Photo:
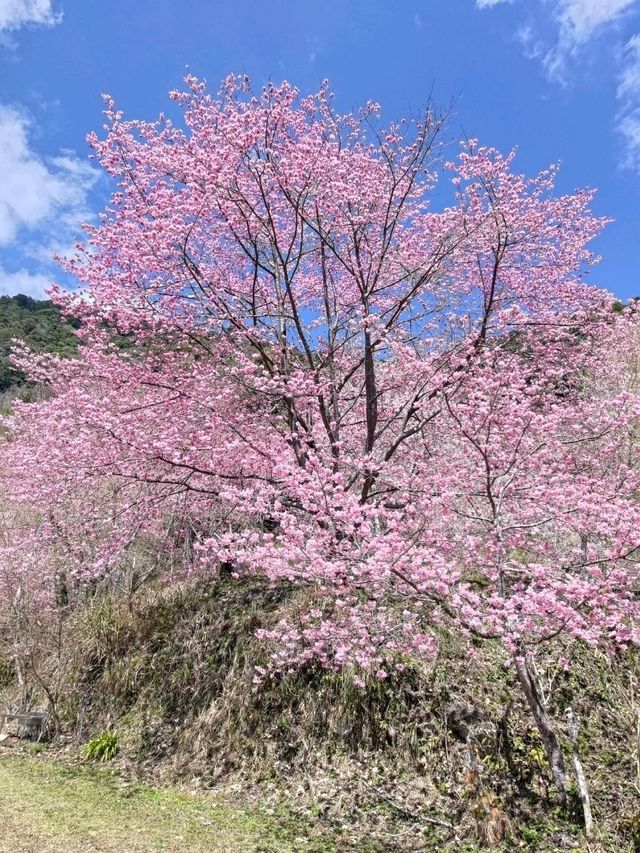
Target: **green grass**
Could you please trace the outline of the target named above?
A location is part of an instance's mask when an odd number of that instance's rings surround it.
[[[0,754],[0,814],[3,820],[0,835],[0,853],[85,853],[89,851],[144,853],[151,851],[187,851],[191,853],[252,853],[275,853],[279,851],[331,851],[335,847],[324,839],[309,837],[304,827],[297,827],[289,816],[273,815],[215,800],[207,795],[194,795],[174,789],[157,789],[125,783],[109,770],[68,767],[30,756]]]

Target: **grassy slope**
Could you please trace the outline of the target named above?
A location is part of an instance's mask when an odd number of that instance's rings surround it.
[[[85,853],[89,851],[144,853],[151,851],[189,851],[200,853],[266,851],[331,850],[324,842],[296,836],[294,827],[274,816],[248,811],[198,795],[192,795],[173,789],[158,790],[138,785],[126,785],[109,771],[98,769],[70,768],[29,756],[0,754],[0,813],[2,817],[0,836],[0,853]]]

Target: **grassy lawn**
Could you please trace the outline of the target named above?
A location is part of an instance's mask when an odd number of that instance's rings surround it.
[[[150,851],[179,851],[183,853],[222,853],[272,851],[328,851],[336,848],[324,841],[307,837],[303,827],[294,827],[290,820],[215,801],[205,796],[192,795],[173,789],[158,790],[138,785],[126,785],[116,776],[102,768],[70,768],[31,756],[8,754],[0,752],[0,853],[87,853],[91,851],[113,851],[119,853],[146,853]]]

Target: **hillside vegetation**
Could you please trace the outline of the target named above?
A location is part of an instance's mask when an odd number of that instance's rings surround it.
[[[24,342],[37,351],[55,353],[64,357],[72,356],[77,351],[77,342],[72,325],[62,320],[59,308],[49,301],[36,300],[21,294],[14,296],[0,296],[0,393],[23,387],[26,381],[24,375],[12,366],[10,358],[12,343],[16,339]]]
[[[550,712],[559,718],[570,705],[580,717],[580,754],[590,783],[597,833],[587,849],[581,840],[581,809],[576,790],[568,815],[558,805],[535,723],[520,696],[514,674],[498,645],[480,642],[469,645],[443,631],[437,656],[429,665],[407,658],[403,672],[386,681],[369,678],[363,690],[348,672],[330,674],[312,665],[297,673],[254,683],[255,668],[267,663],[255,629],[272,625],[297,602],[294,589],[274,589],[260,580],[221,579],[215,583],[157,583],[151,576],[137,592],[101,591],[72,613],[62,607],[51,621],[40,621],[30,640],[29,705],[52,707],[59,734],[46,750],[64,764],[87,765],[85,745],[109,732],[114,735],[118,753],[110,762],[125,782],[200,784],[222,792],[233,790],[236,802],[288,815],[293,826],[311,833],[304,845],[281,836],[273,845],[237,849],[286,851],[324,849],[369,851],[523,849],[553,853],[563,850],[638,850],[638,697],[635,692],[640,669],[635,652],[620,656],[616,663],[578,643],[562,651],[573,660],[568,672],[554,665],[554,649],[538,662]],[[16,707],[21,699],[12,661],[4,657],[1,703]],[[565,729],[562,741],[568,757],[572,749]],[[73,782],[78,793],[82,786],[82,775]]]

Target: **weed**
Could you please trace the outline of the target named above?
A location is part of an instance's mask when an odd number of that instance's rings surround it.
[[[87,743],[84,750],[85,757],[89,760],[98,761],[108,761],[114,758],[117,754],[119,750],[119,739],[116,732],[106,731],[102,731],[98,736]]]

